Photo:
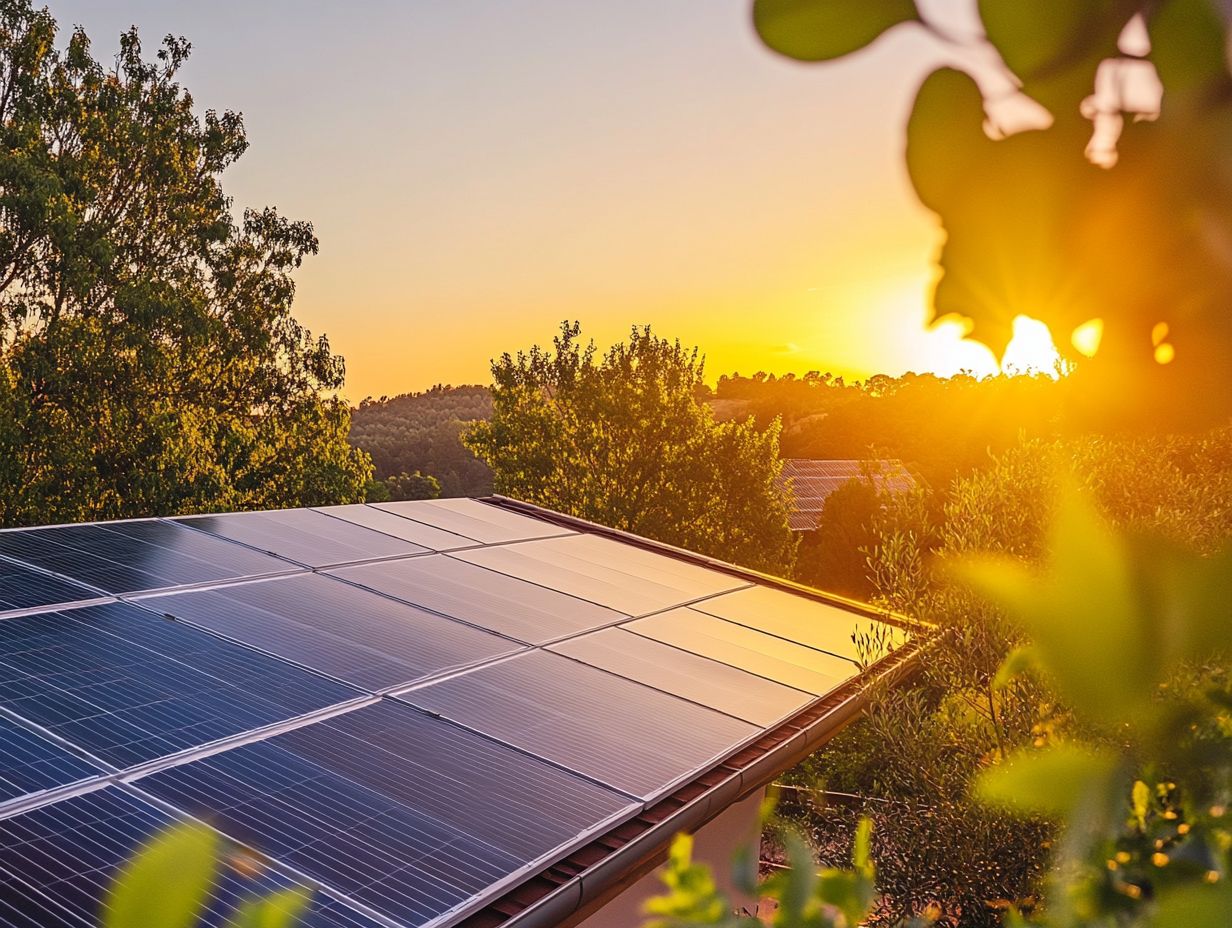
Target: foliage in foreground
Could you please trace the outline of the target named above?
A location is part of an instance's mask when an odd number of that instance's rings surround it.
[[[0,525],[27,524],[233,508],[265,508],[360,500],[371,469],[367,456],[346,444],[349,409],[327,394],[343,385],[343,363],[324,338],[313,338],[291,315],[294,270],[319,247],[310,224],[286,219],[272,209],[247,210],[237,222],[219,178],[248,146],[241,117],[234,112],[195,114],[192,96],[176,81],[191,49],[186,40],[167,37],[153,62],[145,60],[136,29],[123,33],[113,68],[97,61],[80,27],[58,48],[56,22],[28,0],[0,1]]]
[[[599,358],[593,344],[582,345],[579,325],[565,323],[550,350],[537,346],[514,357],[507,354],[493,363],[494,412],[490,421],[477,423],[467,435],[466,444],[493,469],[497,492],[616,528],[751,567],[787,574],[794,558],[795,540],[787,525],[789,500],[779,485],[778,423],[759,430],[751,420],[718,422],[703,401],[703,366],[697,352],[655,336],[648,327],[633,329],[627,342],[617,344]]]
[[[993,756],[976,784],[976,797],[988,806],[1060,826],[1042,904],[1033,923],[1052,928],[1092,928],[1109,925],[1210,928],[1226,925],[1232,906],[1227,877],[1232,858],[1232,725],[1227,721],[1232,704],[1226,634],[1232,615],[1232,549],[1205,557],[1153,535],[1115,531],[1080,493],[1071,491],[1063,495],[1049,534],[1047,568],[1040,572],[1009,556],[968,556],[953,568],[966,582],[1006,613],[1030,643],[1007,660],[995,685],[1004,687],[1023,675],[1036,676],[1061,698],[1071,717],[1064,726],[1039,736],[1033,745]],[[652,905],[656,926],[746,925],[688,861],[683,849],[673,856],[666,879],[670,894]],[[873,893],[860,913],[846,910],[847,892],[831,895],[819,881],[811,909],[789,898],[773,924],[788,928],[854,927],[876,913]],[[1012,906],[1005,914],[1008,924],[1027,924]],[[782,885],[763,885],[761,893],[779,899]],[[867,847],[866,824],[857,833],[858,847]]]

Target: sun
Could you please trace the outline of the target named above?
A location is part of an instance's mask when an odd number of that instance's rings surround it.
[[[1020,314],[1013,320],[1013,334],[1001,361],[1001,371],[1007,374],[1043,374],[1057,378],[1061,372],[1061,357],[1049,328],[1044,322]]]

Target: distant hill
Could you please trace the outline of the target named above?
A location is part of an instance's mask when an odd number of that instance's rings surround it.
[[[491,470],[462,445],[460,437],[468,422],[490,417],[493,408],[488,387],[477,385],[450,386],[438,385],[426,391],[376,399],[367,398],[353,411],[350,438],[352,444],[367,451],[372,456],[379,479],[417,471],[437,478],[446,497],[487,495],[493,488]]]

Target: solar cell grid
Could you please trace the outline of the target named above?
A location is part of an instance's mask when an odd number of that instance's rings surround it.
[[[185,526],[250,546],[314,568],[380,557],[405,556],[425,553],[429,549],[421,545],[310,509],[283,510],[184,517],[175,521]]]
[[[106,895],[119,868],[149,838],[175,821],[164,811],[119,787],[108,787],[0,821],[0,893],[0,925],[98,926]],[[301,883],[276,864],[268,861],[258,868],[222,866],[205,906],[204,925],[220,926],[246,900]],[[316,889],[302,924],[306,928],[375,928],[376,922],[340,904],[327,890]]]
[[[401,922],[420,925],[462,904],[534,861],[576,841],[580,833],[634,809],[627,799],[494,742],[391,701],[384,701],[337,717],[154,774],[140,781],[141,788],[209,820],[218,828]]]
[[[476,540],[423,523],[368,504],[361,503],[324,507],[318,507],[315,511],[400,538],[436,551],[473,546],[477,544]]]
[[[176,622],[170,622],[131,605],[116,603],[65,612],[53,612],[0,619],[0,705],[116,766],[124,767],[287,719],[360,696],[360,691]]]
[[[482,544],[497,544],[543,537],[576,534],[572,531],[549,522],[533,518],[470,499],[442,499],[438,500],[406,501],[374,504],[377,508],[451,532],[471,538]]]
[[[169,614],[372,691],[409,683],[430,675],[515,651],[521,647],[518,643],[320,574],[304,574],[271,580],[251,582],[204,591],[190,591],[140,600],[148,608]]]
[[[45,738],[20,726],[6,718],[0,716],[0,804],[26,795],[77,782],[102,773],[101,769]]]
[[[426,557],[396,560],[340,569],[330,573],[339,578],[525,642],[535,644],[620,621],[628,616],[614,610],[451,557],[435,555]]]
[[[59,577],[37,571],[27,566],[0,558],[0,611],[15,610],[86,601],[99,598],[100,592]]]
[[[713,762],[755,734],[757,727],[684,700],[545,651],[534,651],[408,692],[399,698],[645,800],[660,794],[683,777]]]
[[[136,520],[128,522],[76,525],[0,532],[0,553],[115,595],[292,571],[298,568],[287,562],[162,520]]]

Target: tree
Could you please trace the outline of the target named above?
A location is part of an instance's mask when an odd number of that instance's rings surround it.
[[[148,63],[135,28],[123,35],[114,67],[106,68],[92,57],[89,40],[79,27],[59,49],[55,20],[25,0],[0,0],[0,461],[0,523],[21,524],[221,509],[317,504],[361,499],[371,462],[346,442],[350,411],[328,394],[343,384],[344,366],[324,338],[313,338],[291,315],[294,270],[319,247],[310,224],[287,220],[271,209],[248,210],[236,221],[219,178],[248,146],[241,117],[235,112],[195,114],[192,96],[175,80],[191,49],[186,40],[168,37]]]
[[[780,471],[777,421],[761,431],[749,420],[718,423],[703,401],[703,364],[696,351],[654,336],[649,327],[632,329],[628,342],[615,345],[600,359],[592,343],[581,345],[579,324],[564,323],[550,350],[537,346],[514,357],[507,354],[493,364],[494,413],[490,421],[477,423],[466,436],[467,445],[494,470],[497,492],[648,537],[761,569],[785,573],[792,564],[795,542],[787,526],[789,502],[776,482]]]
[[[416,471],[412,473],[403,473],[391,476],[382,481],[388,490],[389,499],[395,501],[436,499],[441,496],[441,483],[433,476]]]

